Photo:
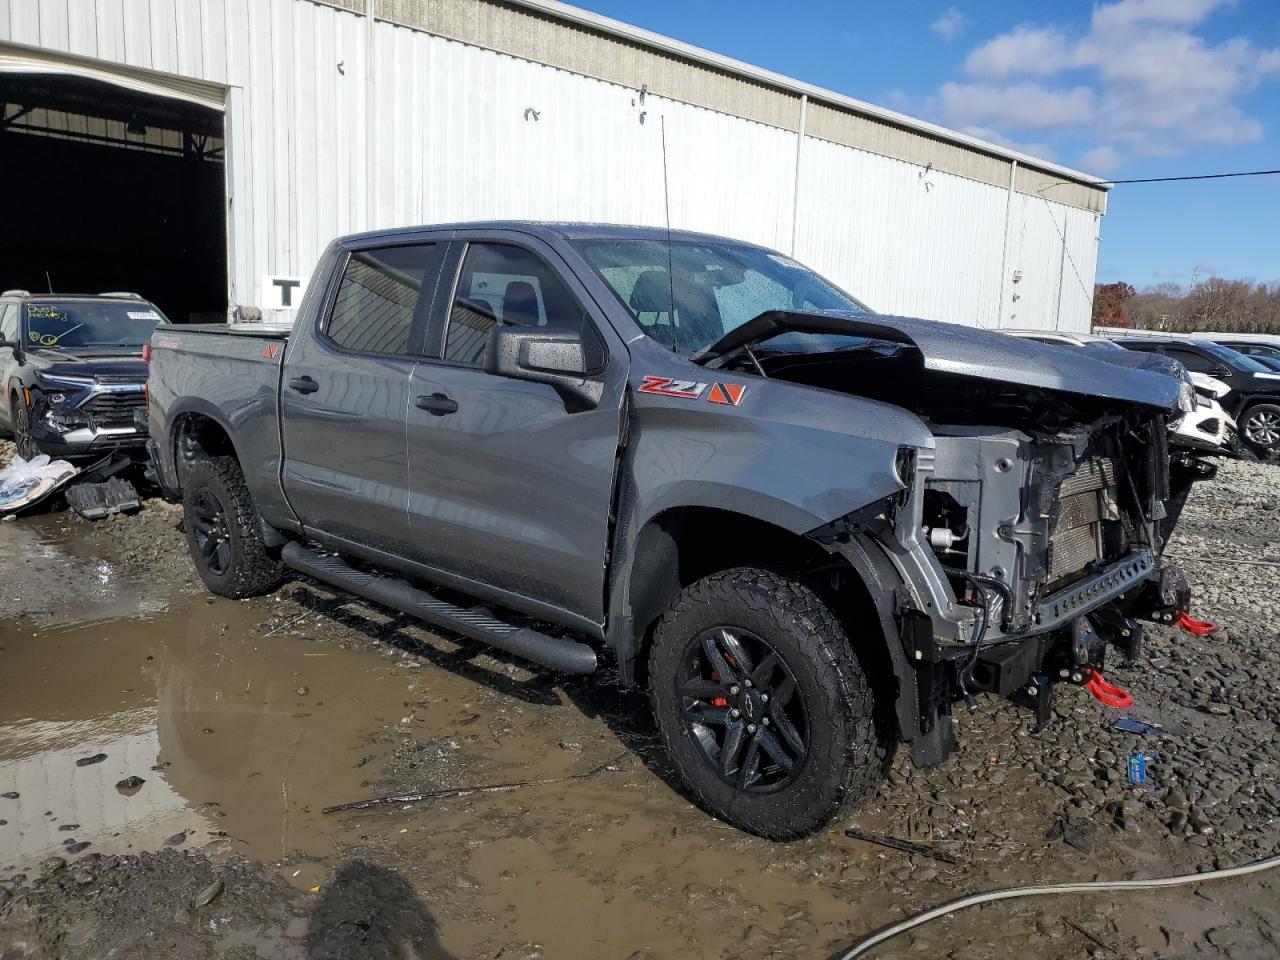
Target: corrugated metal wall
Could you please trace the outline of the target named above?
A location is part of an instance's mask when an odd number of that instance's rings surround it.
[[[814,106],[804,141],[792,128],[751,120],[387,22],[374,25],[372,88],[367,85],[368,22],[357,13],[303,0],[0,0],[0,39],[226,84],[232,302],[252,304],[263,274],[308,276],[325,244],[335,235],[373,227],[484,218],[556,218],[656,224],[664,223],[664,131],[671,224],[757,241],[789,252],[795,223],[796,254],[877,309],[969,324],[1088,328],[1099,214],[1000,186],[1000,162],[974,152],[974,179],[931,167],[923,156],[897,160],[853,145],[830,108]]]

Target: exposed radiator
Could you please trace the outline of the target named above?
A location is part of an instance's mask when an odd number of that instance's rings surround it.
[[[1102,532],[1101,521],[1106,514],[1104,499],[1105,491],[1116,484],[1115,464],[1108,458],[1095,458],[1082,462],[1075,473],[1063,480],[1059,489],[1058,513],[1051,529],[1048,557],[1048,581],[1053,582],[1081,570],[1091,563],[1102,559]]]

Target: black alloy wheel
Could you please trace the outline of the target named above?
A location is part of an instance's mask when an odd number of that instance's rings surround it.
[[[215,576],[223,576],[230,570],[232,553],[226,512],[222,504],[210,490],[202,489],[195,498],[192,506],[193,524],[193,538],[199,561]]]
[[[705,759],[719,778],[740,792],[767,793],[783,789],[795,779],[807,760],[809,744],[809,717],[792,671],[773,646],[753,633],[737,627],[719,626],[706,631],[689,643],[677,692],[682,701],[684,722]]]
[[[694,798],[716,817],[756,835],[781,840],[808,835],[871,795],[887,769],[898,736],[890,699],[878,699],[863,661],[856,654],[839,617],[808,585],[782,574],[754,567],[737,567],[711,574],[683,588],[655,624],[649,651],[647,675],[654,720],[677,773]],[[858,636],[865,648],[875,639],[866,628]]]
[[[281,580],[282,566],[278,551],[264,546],[265,527],[255,507],[239,463],[230,455],[199,460],[191,465],[183,479],[184,525],[189,548],[198,574],[211,591],[221,596],[238,599],[259,595],[275,588]]]

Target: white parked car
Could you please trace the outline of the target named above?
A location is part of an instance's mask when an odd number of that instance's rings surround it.
[[[1226,412],[1218,400],[1231,390],[1228,385],[1208,375],[1183,370],[1194,390],[1195,406],[1170,424],[1171,440],[1199,450],[1236,454],[1239,446],[1235,441],[1236,423]],[[1084,333],[1027,329],[1005,329],[1001,332],[1017,337],[1036,340],[1045,343],[1087,349],[1105,358],[1127,363],[1123,357],[1134,355],[1107,337]]]

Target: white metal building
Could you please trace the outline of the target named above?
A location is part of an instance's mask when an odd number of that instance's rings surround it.
[[[242,304],[279,308],[333,236],[374,227],[488,218],[568,219],[651,224],[669,223],[755,241],[792,253],[879,310],[984,326],[1088,328],[1105,184],[1097,179],[550,0],[372,0],[272,0],[0,0],[0,169],[9,220],[33,227],[0,239],[0,287],[59,288],[140,290],[178,319],[209,318]]]

